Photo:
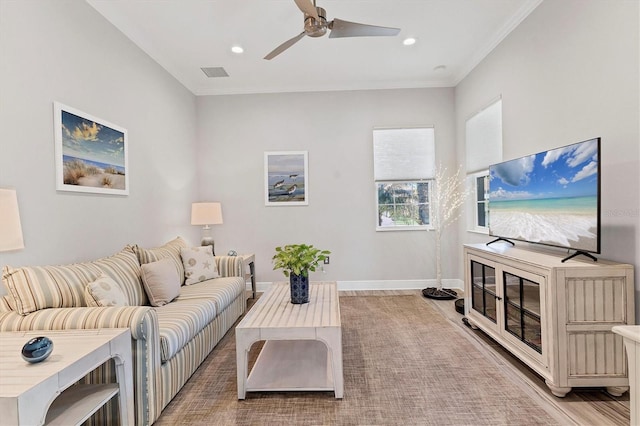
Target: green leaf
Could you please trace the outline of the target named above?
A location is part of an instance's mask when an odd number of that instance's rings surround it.
[[[283,270],[284,275],[288,277],[291,273],[298,275],[308,276],[308,270],[315,271],[319,262],[323,261],[331,252],[327,250],[321,250],[316,248],[312,245],[302,244],[289,244],[282,247],[275,247],[275,254],[272,259],[274,266],[274,270],[279,269]]]

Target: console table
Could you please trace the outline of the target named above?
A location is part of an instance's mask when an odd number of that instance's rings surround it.
[[[80,425],[114,396],[118,395],[121,425],[134,425],[133,388],[133,379],[130,330],[126,329],[98,329],[87,330],[0,332],[0,411],[2,415],[1,424],[22,425]],[[42,362],[31,364],[21,358],[21,347],[30,339],[39,336],[48,336],[53,342],[53,353]],[[83,385],[74,383],[99,366],[111,359],[115,361],[117,383]]]
[[[544,378],[553,395],[563,397],[574,387],[604,386],[611,395],[618,396],[629,389],[623,339],[611,331],[613,327],[633,324],[635,320],[634,291],[634,266],[600,259],[596,262],[577,258],[564,262],[564,253],[532,249],[526,250],[504,244],[466,244],[464,248],[465,270],[465,310],[470,326],[481,329]]]
[[[630,325],[626,326],[614,326],[612,329],[613,332],[622,336],[626,347],[629,373],[630,395],[630,424],[633,426],[640,426],[640,325]]]

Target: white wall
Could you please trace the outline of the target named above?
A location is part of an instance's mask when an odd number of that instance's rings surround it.
[[[197,229],[189,225],[190,203],[197,198],[195,137],[196,121],[195,97],[82,0],[38,0],[24,1],[2,0],[0,6],[0,186],[17,188],[25,245],[25,250],[0,254],[0,265],[49,264],[86,260],[114,253],[130,242],[146,246],[160,244],[177,235],[198,237]],[[60,192],[55,189],[53,101],[58,101],[127,129],[129,138],[130,196],[113,196]]]
[[[239,252],[256,252],[257,281],[268,282],[285,279],[281,272],[272,270],[271,258],[276,246],[291,243],[311,243],[320,248],[332,250],[331,263],[324,275],[317,273],[311,278],[346,281],[425,280],[435,278],[433,233],[424,231],[376,232],[375,187],[373,181],[372,132],[373,127],[435,126],[437,155],[446,165],[455,161],[453,89],[417,89],[411,90],[359,91],[198,97],[198,145],[201,196],[204,200],[223,202],[224,225],[214,226],[217,254],[233,248]],[[309,205],[292,207],[264,207],[264,151],[307,150],[309,154]],[[455,276],[457,258],[449,256],[444,267],[443,278]],[[457,248],[456,231],[451,228],[444,250]]]
[[[602,137],[602,258],[634,264],[637,278],[640,274],[640,89],[639,3],[634,0],[603,1],[599,0],[546,0],[455,88],[457,143],[460,154],[464,153],[465,120],[477,110],[499,95],[503,97],[503,154],[505,160],[596,137]],[[479,242],[489,240],[463,231],[463,242]],[[640,280],[636,279],[636,305],[640,307]],[[640,320],[640,308],[636,314]]]
[[[375,193],[372,181],[371,129],[377,127],[436,125],[437,155],[448,166],[464,160],[464,122],[471,114],[498,95],[503,95],[505,160],[597,136],[603,137],[603,257],[640,265],[639,90],[638,1],[546,0],[455,89],[429,89],[224,96],[197,99],[82,0],[1,0],[0,7],[0,186],[17,187],[26,244],[25,250],[0,254],[0,265],[59,263],[84,260],[112,253],[130,242],[153,246],[181,234],[196,243],[200,231],[189,225],[189,204],[196,199],[222,201],[225,223],[213,229],[219,254],[231,249],[257,253],[258,281],[282,279],[280,272],[270,270],[274,246],[294,242],[308,242],[333,251],[331,264],[322,278],[342,280],[422,280],[434,277],[432,232],[375,232]],[[52,102],[61,102],[128,129],[131,195],[122,197],[55,192]],[[308,150],[310,163],[310,205],[306,207],[265,207],[263,201],[263,152],[273,150]],[[444,278],[462,278],[460,242],[487,241],[461,228],[461,239],[452,228],[446,234]]]

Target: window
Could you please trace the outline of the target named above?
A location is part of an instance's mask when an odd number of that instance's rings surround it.
[[[407,226],[425,226],[429,224],[429,182],[377,182],[378,200],[378,227]]]
[[[434,128],[412,128],[410,129],[374,129],[373,135],[374,145],[374,177],[376,188],[377,217],[376,230],[389,230],[427,229],[429,222],[430,183],[435,174],[434,145]]]
[[[468,183],[473,189],[474,196],[473,205],[469,205],[468,226],[469,230],[485,233],[489,233],[489,189],[488,166],[502,161],[502,103],[500,97],[467,120],[465,128],[466,132],[466,162]]]
[[[466,205],[466,212],[468,227],[469,231],[487,234],[489,233],[490,216],[489,207],[489,173],[487,169],[479,172],[468,174],[466,180],[466,184],[471,196],[468,199]]]
[[[474,225],[479,228],[488,228],[489,212],[488,198],[489,196],[489,171],[482,171],[471,176],[474,182],[474,188],[475,216]]]

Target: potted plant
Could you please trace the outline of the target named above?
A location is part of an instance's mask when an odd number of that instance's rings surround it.
[[[276,253],[273,257],[274,269],[282,269],[285,276],[289,278],[291,289],[291,303],[298,304],[308,303],[309,299],[309,271],[315,271],[319,263],[324,261],[330,253],[330,251],[317,249],[313,245],[299,244],[290,244],[283,247],[276,247]]]

